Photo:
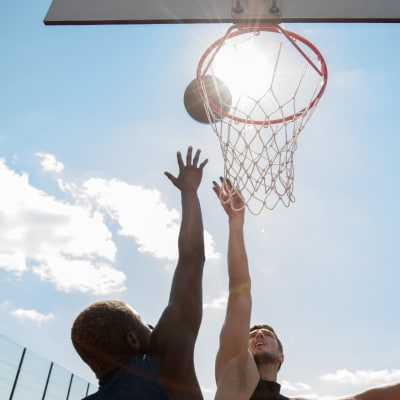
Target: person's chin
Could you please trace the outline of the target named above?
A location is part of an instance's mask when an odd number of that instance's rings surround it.
[[[276,354],[260,349],[253,352],[253,356],[256,363],[257,364],[275,363],[278,357]]]

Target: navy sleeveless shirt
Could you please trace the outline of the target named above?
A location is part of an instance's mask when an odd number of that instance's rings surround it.
[[[142,358],[136,357],[130,360],[129,363],[117,370],[104,384],[100,385],[99,390],[95,393],[85,398],[88,400],[172,400],[161,382],[158,374],[154,367],[151,357],[146,355]]]
[[[290,399],[280,394],[280,387],[281,387],[278,383],[270,381],[266,381],[261,379],[260,380],[253,394],[249,400],[288,400]]]

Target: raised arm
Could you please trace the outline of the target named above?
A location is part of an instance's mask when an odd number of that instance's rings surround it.
[[[217,386],[217,391],[215,399],[246,399],[246,389],[249,379],[257,380],[259,375],[252,357],[248,351],[249,329],[250,325],[252,301],[251,296],[251,282],[244,239],[244,204],[240,194],[236,192],[229,202],[227,193],[233,190],[230,183],[221,179],[221,187],[215,181],[213,188],[219,198],[224,209],[228,216],[229,229],[228,248],[228,264],[229,294],[225,320],[221,330],[219,349],[217,353],[215,369]]]
[[[197,191],[201,182],[203,170],[208,160],[205,160],[199,165],[200,150],[197,150],[192,161],[192,147],[189,146],[186,157],[186,166],[179,151],[177,154],[179,173],[178,177],[173,176],[170,172],[164,173],[181,192],[182,215],[178,243],[179,257],[172,284],[170,295],[169,304],[178,310],[180,322],[197,334],[201,320],[202,310],[202,277],[205,260],[203,225],[201,209]]]
[[[192,160],[192,147],[188,147],[185,164],[179,151],[177,155],[179,173],[177,177],[168,172],[164,173],[180,191],[181,195],[182,211],[181,223],[178,241],[179,255],[171,286],[169,301],[163,313],[152,334],[151,345],[156,366],[173,400],[188,399],[198,400],[203,398],[194,368],[194,348],[202,317],[202,280],[205,258],[202,215],[197,192],[207,160],[199,164],[200,150],[197,150]]]

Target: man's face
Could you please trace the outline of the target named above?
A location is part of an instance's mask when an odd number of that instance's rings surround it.
[[[249,339],[248,348],[250,352],[254,355],[258,353],[264,353],[266,352],[274,354],[280,354],[278,343],[275,336],[273,332],[265,328],[260,328],[262,329],[257,329],[250,332]]]

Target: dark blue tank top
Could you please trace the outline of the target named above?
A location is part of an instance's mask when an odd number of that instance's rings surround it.
[[[99,390],[95,393],[85,398],[88,400],[171,400],[167,392],[161,382],[158,374],[154,367],[151,357],[146,355],[142,358],[134,357],[130,362],[123,367],[117,370],[104,384],[100,385]]]
[[[249,400],[288,400],[290,399],[280,394],[280,386],[277,382],[267,381],[260,379],[260,380],[253,394]]]

